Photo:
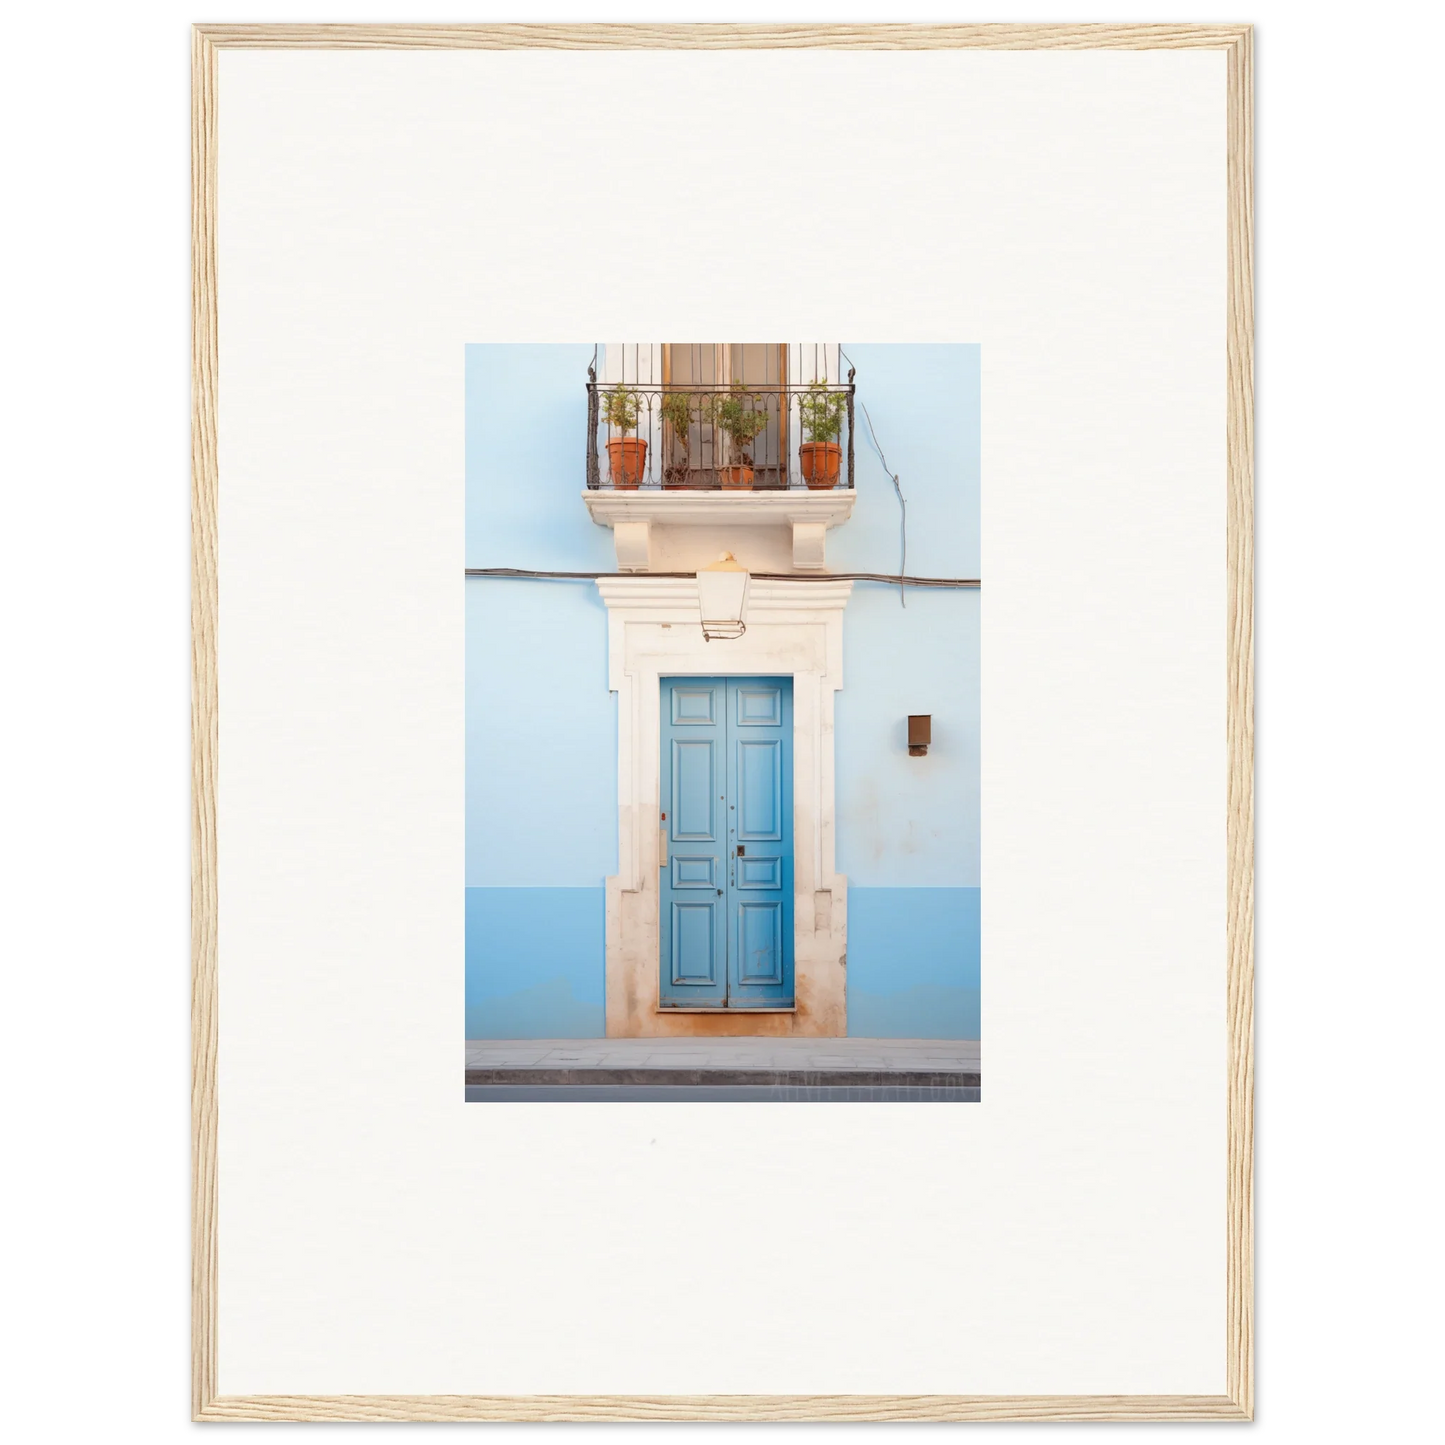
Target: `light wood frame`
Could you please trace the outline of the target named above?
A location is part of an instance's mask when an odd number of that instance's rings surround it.
[[[622,1421],[622,1420],[1252,1420],[1253,1408],[1253,281],[1252,280],[1252,28],[1244,25],[200,25],[193,29],[192,172],[192,270],[193,272],[192,1416],[197,1420],[458,1421],[458,1420]],[[1227,983],[1228,1016],[1226,1393],[1218,1396],[220,1396],[217,1394],[217,53],[221,49],[697,48],[1223,50],[1227,61]]]

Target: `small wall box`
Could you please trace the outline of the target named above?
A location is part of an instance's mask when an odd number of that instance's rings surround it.
[[[908,751],[910,756],[926,756],[931,739],[931,715],[909,715],[908,720]]]

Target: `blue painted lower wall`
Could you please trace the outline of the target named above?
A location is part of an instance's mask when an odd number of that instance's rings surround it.
[[[468,1038],[593,1038],[605,1036],[605,894],[602,888],[470,888],[466,890],[466,1023]],[[848,894],[848,1033],[852,1037],[980,1038],[980,890],[976,888],[850,888]]]
[[[603,888],[467,888],[466,893],[466,1036],[470,1038],[599,1038],[605,1036],[605,893]]]
[[[860,888],[848,887],[848,1034],[855,1037],[980,1038],[980,890],[976,888]]]

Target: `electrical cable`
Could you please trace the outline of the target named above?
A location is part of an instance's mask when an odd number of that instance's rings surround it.
[[[872,445],[885,471],[891,478],[900,507],[900,571],[897,580],[900,591],[900,605],[906,609],[905,581],[910,580],[906,576],[906,503],[901,488],[899,476],[890,469],[878,440],[865,403],[860,403]],[[840,345],[839,352],[841,358],[847,361],[850,368],[850,379],[855,369],[854,365]]]
[[[900,572],[897,579],[900,591],[900,604],[906,609],[906,597],[904,593],[904,586],[906,571],[906,503],[902,491],[899,477],[889,469],[886,459],[879,444],[865,403],[859,403],[866,422],[871,442],[885,471],[891,478],[900,507]]]
[[[963,590],[977,590],[981,588],[981,579],[923,577],[880,573],[846,573],[808,574],[752,572],[751,576],[756,580],[819,583],[842,581],[879,582],[894,585],[901,581],[913,586]],[[469,577],[487,577],[500,579],[561,580],[585,580],[616,579],[640,576],[678,579],[693,578],[697,573],[676,571],[637,573],[537,570],[514,568],[465,568],[465,575]]]

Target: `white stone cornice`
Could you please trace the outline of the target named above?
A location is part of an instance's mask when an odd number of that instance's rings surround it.
[[[856,502],[855,490],[810,491],[798,489],[779,491],[696,491],[643,488],[636,490],[588,489],[582,495],[593,522],[613,529],[619,569],[644,573],[652,564],[652,532],[659,527],[776,527],[790,529],[793,567],[806,571],[821,570],[825,565],[826,531],[848,520]]]
[[[800,522],[835,526],[849,519],[857,498],[854,490],[811,491],[798,489],[767,491],[670,490],[641,488],[636,490],[587,489],[582,494],[593,521],[612,528],[619,521],[641,521],[669,525],[779,525]]]

